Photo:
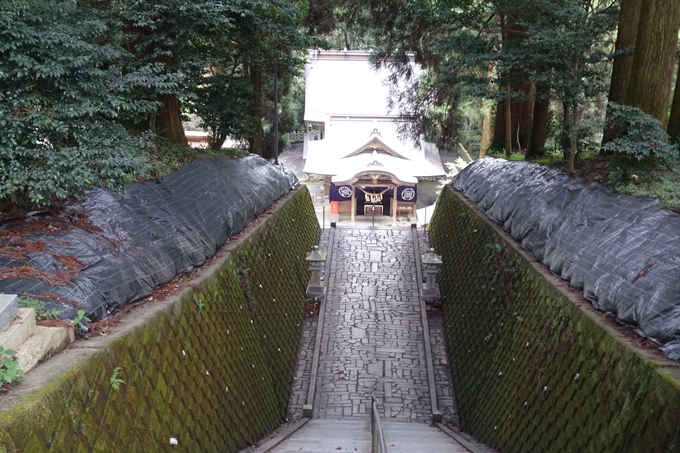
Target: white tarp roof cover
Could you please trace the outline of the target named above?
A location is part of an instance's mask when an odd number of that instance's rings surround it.
[[[310,58],[305,67],[306,76],[305,121],[324,124],[325,139],[307,142],[307,156],[304,172],[308,173],[337,176],[332,180],[346,181],[356,174],[367,170],[366,166],[375,160],[373,150],[377,152],[382,171],[390,173],[405,182],[417,182],[416,177],[445,176],[437,148],[425,142],[419,147],[398,137],[396,121],[398,117],[388,111],[389,88],[384,81],[390,74],[387,70],[375,71],[368,60],[370,53],[361,51],[310,51]]]

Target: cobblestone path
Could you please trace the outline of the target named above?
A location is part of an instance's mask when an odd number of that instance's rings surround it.
[[[329,285],[323,331],[315,404],[315,418],[369,417],[372,391],[382,402],[383,417],[408,422],[429,422],[431,412],[423,337],[423,327],[420,314],[413,242],[410,229],[381,229],[342,228],[336,230],[331,267],[328,271]]]

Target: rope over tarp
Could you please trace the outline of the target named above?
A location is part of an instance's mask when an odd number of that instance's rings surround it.
[[[677,214],[661,206],[658,199],[636,197],[614,193],[598,183],[585,184],[583,180],[571,177],[560,171],[529,162],[509,162],[503,159],[485,158],[473,163],[456,175],[451,184],[506,230],[530,253],[592,302],[596,309],[614,314],[619,321],[634,326],[638,333],[661,344],[664,352],[672,359],[680,360],[680,219]]]

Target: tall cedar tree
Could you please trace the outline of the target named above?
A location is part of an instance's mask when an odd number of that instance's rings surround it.
[[[608,101],[622,105],[625,104],[627,93],[632,71],[633,61],[633,53],[636,41],[639,21],[641,10],[642,0],[620,0],[620,11],[611,81]],[[615,138],[622,132],[610,125],[605,128],[603,135],[602,146]],[[603,149],[601,153],[606,153]]]
[[[238,108],[241,114],[251,115],[249,125],[252,151],[262,155],[262,126],[262,84],[266,74],[270,74],[275,62],[284,66],[298,65],[301,61],[290,57],[290,52],[303,50],[307,43],[301,32],[302,14],[295,2],[283,0],[246,0],[230,1],[206,0],[187,2],[180,0],[161,0],[152,3],[123,0],[121,9],[126,25],[127,49],[134,57],[133,64],[154,62],[162,64],[167,72],[182,78],[181,88],[173,92],[161,92],[149,86],[149,95],[163,102],[159,114],[151,118],[151,125],[155,125],[156,132],[172,142],[186,143],[181,123],[182,103],[187,104],[188,109],[205,115],[206,125],[211,129],[213,146],[223,141],[226,135],[236,132],[242,133],[245,126],[233,122],[238,120],[225,105],[235,102],[242,103]],[[250,81],[250,90],[244,90],[243,79]],[[221,116],[218,104],[222,104],[227,114]],[[230,93],[236,98],[225,98]],[[251,108],[242,108],[247,103]]]
[[[639,108],[644,112],[658,119],[665,128],[667,122],[678,35],[678,31],[680,27],[680,1],[674,0],[645,0],[642,5],[637,35],[630,82],[625,104]]]
[[[526,38],[522,40],[525,58],[521,63],[526,65],[531,78],[537,86],[545,85],[552,87],[556,96],[563,102],[565,110],[564,119],[569,131],[569,170],[574,171],[578,140],[577,132],[580,118],[579,110],[586,100],[596,97],[605,90],[602,67],[608,56],[607,52],[599,43],[616,25],[619,11],[614,1],[584,0],[578,2],[549,0],[527,0],[527,6],[539,14],[540,19],[536,21],[528,21],[523,24],[527,31]]]
[[[508,95],[505,99],[499,102],[496,112],[493,143],[492,147],[498,149],[504,149],[508,156],[514,151],[521,152],[526,150],[529,142],[533,111],[532,85],[525,71],[520,67],[514,65],[503,72],[500,83],[507,87]],[[526,15],[521,9],[517,8],[502,15],[503,28],[503,47],[512,48],[515,41],[525,39],[526,31],[520,22]]]

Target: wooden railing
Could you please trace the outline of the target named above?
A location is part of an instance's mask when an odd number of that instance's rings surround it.
[[[299,142],[303,141],[304,139],[304,132],[292,132],[288,133],[288,136],[290,143]]]

